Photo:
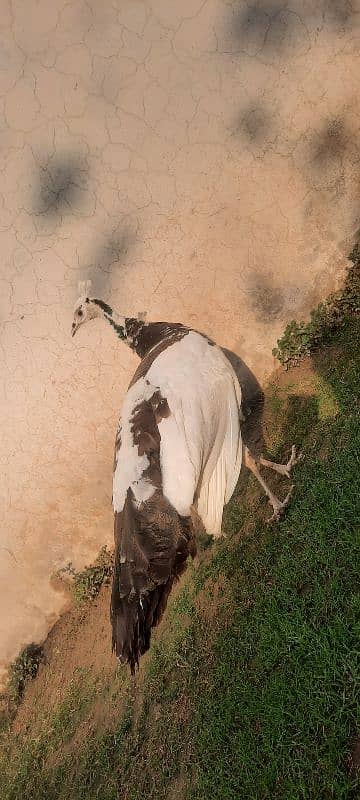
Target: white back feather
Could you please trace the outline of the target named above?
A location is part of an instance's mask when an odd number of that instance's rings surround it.
[[[220,535],[224,503],[228,501],[234,489],[240,472],[242,457],[242,444],[240,426],[241,390],[235,373],[221,349],[208,343],[200,334],[192,332],[163,351],[155,360],[146,374],[128,390],[124,400],[121,416],[121,444],[113,479],[113,498],[115,510],[120,511],[124,504],[127,490],[130,485],[138,503],[146,501],[156,490],[142,475],[149,463],[146,455],[140,457],[133,442],[131,420],[134,408],[142,401],[150,398],[154,392],[159,390],[168,403],[171,415],[159,421],[160,442],[160,460],[164,495],[182,516],[189,516],[195,493],[199,494],[197,507],[207,532],[214,535]]]
[[[242,444],[240,427],[241,390],[234,371],[230,363],[219,347],[209,344],[205,338],[194,332],[190,333],[162,352],[153,363],[146,377],[154,387],[159,387],[162,395],[167,399],[171,414],[160,421],[161,447],[160,451],[164,494],[181,515],[189,514],[196,490],[200,493],[198,506],[206,531],[215,535],[220,533],[224,503],[228,501],[234,489],[240,472],[242,457]]]

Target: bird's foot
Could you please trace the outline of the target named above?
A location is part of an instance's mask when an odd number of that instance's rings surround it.
[[[304,457],[301,452],[298,456],[296,453],[296,448],[294,444],[291,451],[291,455],[287,464],[279,464],[260,457],[260,464],[265,467],[271,469],[279,474],[288,478],[289,480],[291,477],[291,471],[294,466]]]
[[[288,462],[285,466],[287,476],[290,478],[290,473],[293,467],[304,458],[304,454],[301,452],[297,455],[296,451],[296,447],[294,443],[292,446],[291,454],[290,458]]]
[[[279,521],[284,514],[287,507],[291,498],[294,487],[294,485],[292,485],[286,497],[283,502],[274,496],[271,497],[270,502],[273,508],[273,513],[271,517],[267,521],[268,525],[274,521]]]

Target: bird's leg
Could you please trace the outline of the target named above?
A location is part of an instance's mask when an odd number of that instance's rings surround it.
[[[259,460],[260,464],[265,467],[273,470],[279,474],[287,477],[290,479],[291,475],[290,474],[292,467],[298,463],[303,457],[303,454],[296,455],[296,448],[293,444],[290,458],[287,464],[279,464],[265,459],[261,456]]]
[[[273,508],[273,516],[267,521],[270,522],[273,520],[279,520],[281,516],[288,504],[294,487],[292,486],[288,494],[283,502],[280,501],[268,486],[262,477],[258,468],[256,461],[251,454],[246,445],[244,448],[244,461],[245,465],[255,476],[264,490]]]

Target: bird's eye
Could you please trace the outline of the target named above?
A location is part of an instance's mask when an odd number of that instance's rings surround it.
[[[80,309],[78,312],[78,316],[81,317],[83,316],[83,311]]]

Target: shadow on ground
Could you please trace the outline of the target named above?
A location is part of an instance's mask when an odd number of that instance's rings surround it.
[[[60,216],[65,212],[70,213],[80,209],[87,204],[86,197],[88,188],[89,168],[86,159],[74,155],[68,155],[62,158],[58,156],[52,158],[45,164],[40,166],[33,199],[33,213],[50,216]]]
[[[91,281],[92,286],[91,291],[93,296],[103,297],[107,298],[112,278],[116,277],[119,273],[123,269],[129,265],[130,256],[138,240],[138,227],[132,220],[125,220],[117,225],[111,232],[100,238],[94,246],[93,254],[87,262],[82,271],[82,279]]]
[[[248,53],[253,55],[260,54],[265,58],[277,57],[288,54],[293,55],[295,50],[308,47],[310,43],[309,35],[312,29],[320,30],[330,35],[342,33],[346,29],[353,28],[359,24],[359,15],[348,0],[317,0],[312,4],[308,3],[305,8],[301,0],[295,0],[289,4],[284,0],[256,0],[252,3],[238,2],[233,6],[228,22],[228,29],[232,39],[232,46],[234,51]]]

